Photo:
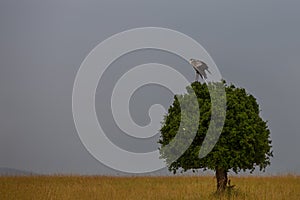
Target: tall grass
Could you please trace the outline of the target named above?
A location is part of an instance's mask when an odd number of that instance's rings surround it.
[[[231,177],[231,183],[236,185],[230,196],[216,196],[214,192],[216,188],[214,177],[208,176],[201,177],[189,176],[161,177],[117,177],[95,176],[40,176],[18,177],[0,177],[0,200],[11,199],[107,199],[111,200],[118,199],[124,200],[131,199],[189,199],[225,199],[274,200],[284,199],[291,200],[300,200],[300,176],[286,175],[288,176],[251,177]]]

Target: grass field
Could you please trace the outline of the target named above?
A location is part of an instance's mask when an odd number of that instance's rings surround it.
[[[190,176],[160,177],[116,177],[94,176],[40,176],[18,177],[0,177],[0,200],[11,199],[103,199],[110,199],[108,200],[119,199],[123,200],[130,199],[225,199],[235,199],[264,200],[268,199],[281,200],[300,200],[300,176],[287,175],[289,176],[255,177],[230,177],[232,184],[236,185],[231,197],[226,196],[220,197],[214,195],[215,187],[215,181],[214,177],[207,176],[201,177]]]

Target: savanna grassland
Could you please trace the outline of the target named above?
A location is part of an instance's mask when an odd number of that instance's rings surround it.
[[[300,200],[300,176],[288,175],[285,176],[277,176],[261,177],[257,176],[239,177],[230,177],[232,185],[236,185],[232,191],[230,197],[226,196],[217,196],[214,194],[215,188],[215,178],[210,176],[202,176],[198,177],[194,176],[155,177],[117,177],[95,176],[48,176],[0,177],[0,200],[11,199],[103,199],[110,199],[108,200],[120,199],[124,200],[131,199],[147,199],[151,200],[158,199],[234,199],[265,200],[269,199],[276,200]]]

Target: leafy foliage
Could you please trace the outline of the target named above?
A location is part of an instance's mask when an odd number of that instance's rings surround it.
[[[208,86],[195,81],[191,86],[187,87],[187,94],[183,95],[175,96],[173,104],[168,110],[168,114],[165,117],[160,131],[161,135],[159,142],[161,145],[160,151],[161,157],[165,159],[169,167],[169,170],[175,173],[179,170],[184,171],[191,169],[194,171],[196,169],[208,169],[215,170],[220,168],[226,171],[231,170],[237,173],[242,170],[250,170],[251,172],[258,166],[260,170],[264,170],[270,163],[270,157],[272,157],[270,134],[267,124],[260,116],[260,110],[255,97],[247,93],[245,89],[241,88],[237,88],[233,85],[227,85],[225,83],[212,83]],[[177,160],[167,159],[172,156],[172,152],[167,152],[162,149],[171,142],[179,130],[180,122],[187,120],[185,115],[181,116],[181,111],[178,98],[184,99],[189,97],[195,91],[199,105],[200,116],[198,129],[195,137],[188,149]],[[218,121],[211,122],[211,100],[208,88],[214,84],[225,84],[226,98],[227,103],[226,108],[226,116],[224,125],[218,141],[210,153],[203,158],[199,159],[199,152],[207,132],[210,123],[218,124]],[[176,147],[172,149],[176,152]],[[177,145],[180,149],[180,144]]]

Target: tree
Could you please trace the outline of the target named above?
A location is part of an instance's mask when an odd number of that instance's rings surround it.
[[[270,157],[272,157],[270,134],[267,124],[260,116],[259,106],[255,97],[247,93],[245,89],[236,87],[233,85],[228,85],[224,82],[222,83],[209,83],[209,85],[194,82],[187,89],[187,94],[175,96],[173,104],[169,109],[162,123],[161,134],[159,142],[161,146],[160,150],[161,158],[165,159],[169,170],[175,173],[179,171],[184,172],[188,170],[194,170],[201,169],[205,170],[209,169],[215,171],[217,183],[217,192],[224,192],[227,187],[228,181],[227,173],[231,170],[236,173],[248,170],[252,173],[257,167],[264,171],[267,166],[270,165]],[[199,158],[199,153],[210,123],[215,124],[219,121],[211,122],[211,99],[208,87],[217,87],[222,84],[226,92],[226,115],[224,125],[219,138],[212,150],[204,158]],[[197,132],[190,145],[178,159],[172,161],[172,152],[176,152],[181,146],[180,142],[168,149],[165,149],[179,131],[180,122],[190,120],[194,118],[187,119],[186,115],[181,116],[180,102],[184,102],[187,98],[188,100],[192,94],[196,94],[200,112],[199,125]],[[181,140],[182,144],[186,141]]]

